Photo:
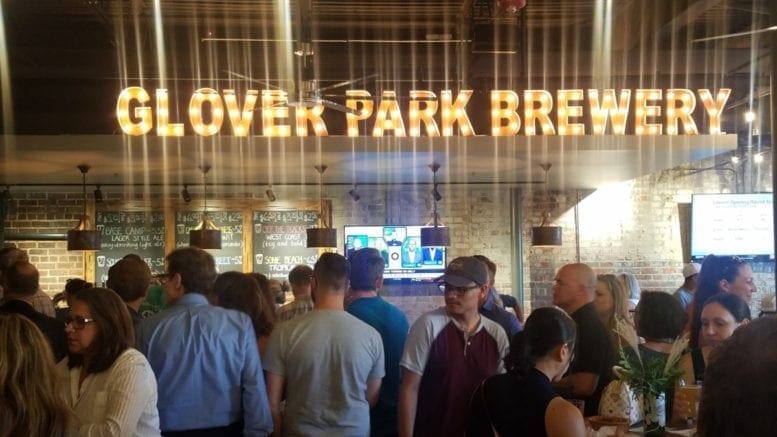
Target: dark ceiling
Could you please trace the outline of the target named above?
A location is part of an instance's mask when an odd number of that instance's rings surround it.
[[[474,89],[473,107],[483,104],[490,89],[631,88],[733,88],[723,129],[730,133],[742,131],[741,113],[750,106],[749,95],[756,96],[754,107],[763,119],[768,116],[768,32],[731,36],[767,28],[771,21],[768,0],[531,0],[516,14],[506,13],[501,0],[406,0],[380,1],[288,0],[35,0],[2,2],[11,93],[3,81],[2,133],[22,135],[120,135],[114,112],[118,91],[127,86],[170,89],[172,118],[181,118],[193,90],[202,87],[245,89],[280,87],[293,95],[305,80],[324,88],[342,81],[361,80],[353,85],[322,91],[323,97],[342,104],[344,89],[358,87],[377,95],[383,90],[395,90],[401,101],[410,89]],[[304,46],[308,42],[313,54],[301,57],[293,54]],[[5,177],[6,182],[18,182],[22,176]],[[769,124],[762,121],[761,130],[766,133]],[[529,158],[522,165],[535,165]]]

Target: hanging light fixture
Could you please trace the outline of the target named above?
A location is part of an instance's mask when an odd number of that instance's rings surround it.
[[[4,189],[0,195],[1,199],[7,202],[13,202],[14,200],[13,196],[10,190],[10,185],[6,185],[5,189]]]
[[[270,202],[274,202],[277,200],[277,196],[275,194],[272,188],[272,185],[268,185],[268,189],[265,192],[267,198]]]
[[[77,167],[82,174],[83,198],[83,214],[77,226],[73,229],[67,231],[67,250],[99,250],[101,247],[101,237],[100,232],[91,228],[91,223],[87,213],[86,175],[90,168],[90,166],[82,164]]]
[[[352,189],[348,191],[348,194],[354,202],[358,202],[359,201],[361,197],[357,190],[357,184],[354,184]]]
[[[186,204],[191,203],[192,199],[190,192],[188,190],[188,185],[184,185],[184,187],[181,192],[181,196],[183,200]]]
[[[314,167],[319,174],[319,196],[320,204],[319,217],[323,227],[308,228],[306,231],[307,235],[307,248],[333,248],[337,247],[337,236],[336,229],[331,228],[327,223],[326,217],[324,215],[323,188],[323,175],[327,168],[327,165],[318,165]]]
[[[551,163],[541,163],[540,166],[545,174],[545,190],[543,196],[543,205],[542,220],[540,226],[536,226],[532,227],[532,246],[562,246],[562,228],[559,226],[551,226],[548,224],[550,217],[550,211],[551,201],[548,189],[548,172],[552,165]]]
[[[208,165],[204,164],[199,167],[203,175],[204,199],[204,203],[202,219],[198,226],[190,231],[190,245],[204,249],[221,249],[221,231],[213,222],[207,213],[207,173],[212,168]]]
[[[438,190],[436,175],[441,165],[435,162],[428,166],[433,174],[433,187],[432,191],[433,207],[432,220],[427,225],[427,227],[421,228],[421,247],[439,246],[450,246],[450,239],[448,229],[442,226],[442,224],[439,220],[437,209],[437,202],[443,198]]]
[[[15,214],[16,212],[16,203],[14,198],[10,190],[10,185],[6,185],[6,188],[0,194],[0,220],[4,219],[4,214],[8,213]]]
[[[104,202],[104,198],[103,193],[102,193],[100,184],[97,184],[95,189],[93,193],[94,195],[94,200],[95,204],[103,203]]]

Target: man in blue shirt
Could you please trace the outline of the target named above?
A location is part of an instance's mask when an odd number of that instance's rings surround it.
[[[273,431],[272,421],[256,339],[250,318],[244,313],[210,305],[206,297],[217,275],[213,257],[204,250],[194,247],[176,249],[166,257],[167,270],[163,286],[169,308],[143,321],[138,327],[137,348],[145,354],[156,375],[158,383],[158,407],[163,435],[170,436],[193,435],[233,435],[264,436]]]
[[[397,411],[400,371],[399,365],[409,327],[406,316],[400,309],[381,298],[377,293],[383,284],[384,262],[379,250],[371,248],[364,248],[353,253],[349,259],[351,268],[350,273],[350,286],[348,312],[376,329],[380,335],[383,343],[386,374],[383,380],[377,404],[370,410],[371,422],[371,436],[397,436]]]
[[[523,329],[516,315],[509,312],[499,305],[500,301],[494,288],[496,267],[495,263],[483,255],[472,256],[482,262],[485,266],[489,276],[488,280],[489,290],[485,297],[479,301],[480,306],[479,311],[485,317],[498,323],[505,331],[509,339],[516,333]]]

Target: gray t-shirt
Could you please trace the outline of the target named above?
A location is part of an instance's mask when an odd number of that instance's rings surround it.
[[[286,388],[286,401],[283,422],[283,435],[313,435],[364,436],[370,434],[369,405],[365,396],[368,378],[382,378],[385,374],[383,345],[379,334],[374,328],[344,311],[334,310],[314,310],[309,313],[294,318],[277,326],[271,335],[264,363],[265,371],[284,376]]]

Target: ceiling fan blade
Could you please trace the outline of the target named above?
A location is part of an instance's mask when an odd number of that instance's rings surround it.
[[[339,111],[344,113],[353,114],[358,112],[346,106],[329,100],[321,99],[305,99],[301,101],[291,101],[283,103],[276,104],[275,106],[279,106],[283,105],[291,107],[312,107],[317,105],[321,105],[327,108]]]
[[[321,99],[317,102],[325,107],[345,113],[350,114],[355,114],[358,112],[342,104],[340,104],[329,100]]]
[[[270,84],[261,80],[251,78],[251,77],[229,70],[222,70],[232,76],[255,83],[261,85],[265,88],[279,90],[284,90],[283,88]]]
[[[318,88],[316,91],[318,92],[325,91],[345,86],[362,82],[366,81],[370,79],[378,77],[378,74],[374,74],[366,76],[356,79],[344,81],[331,85],[324,87]]]
[[[757,34],[774,31],[777,31],[777,26],[771,26],[766,28],[747,31],[733,33],[715,36],[710,37],[698,38],[691,41],[693,43],[704,42],[732,38],[743,36],[747,36]]]

